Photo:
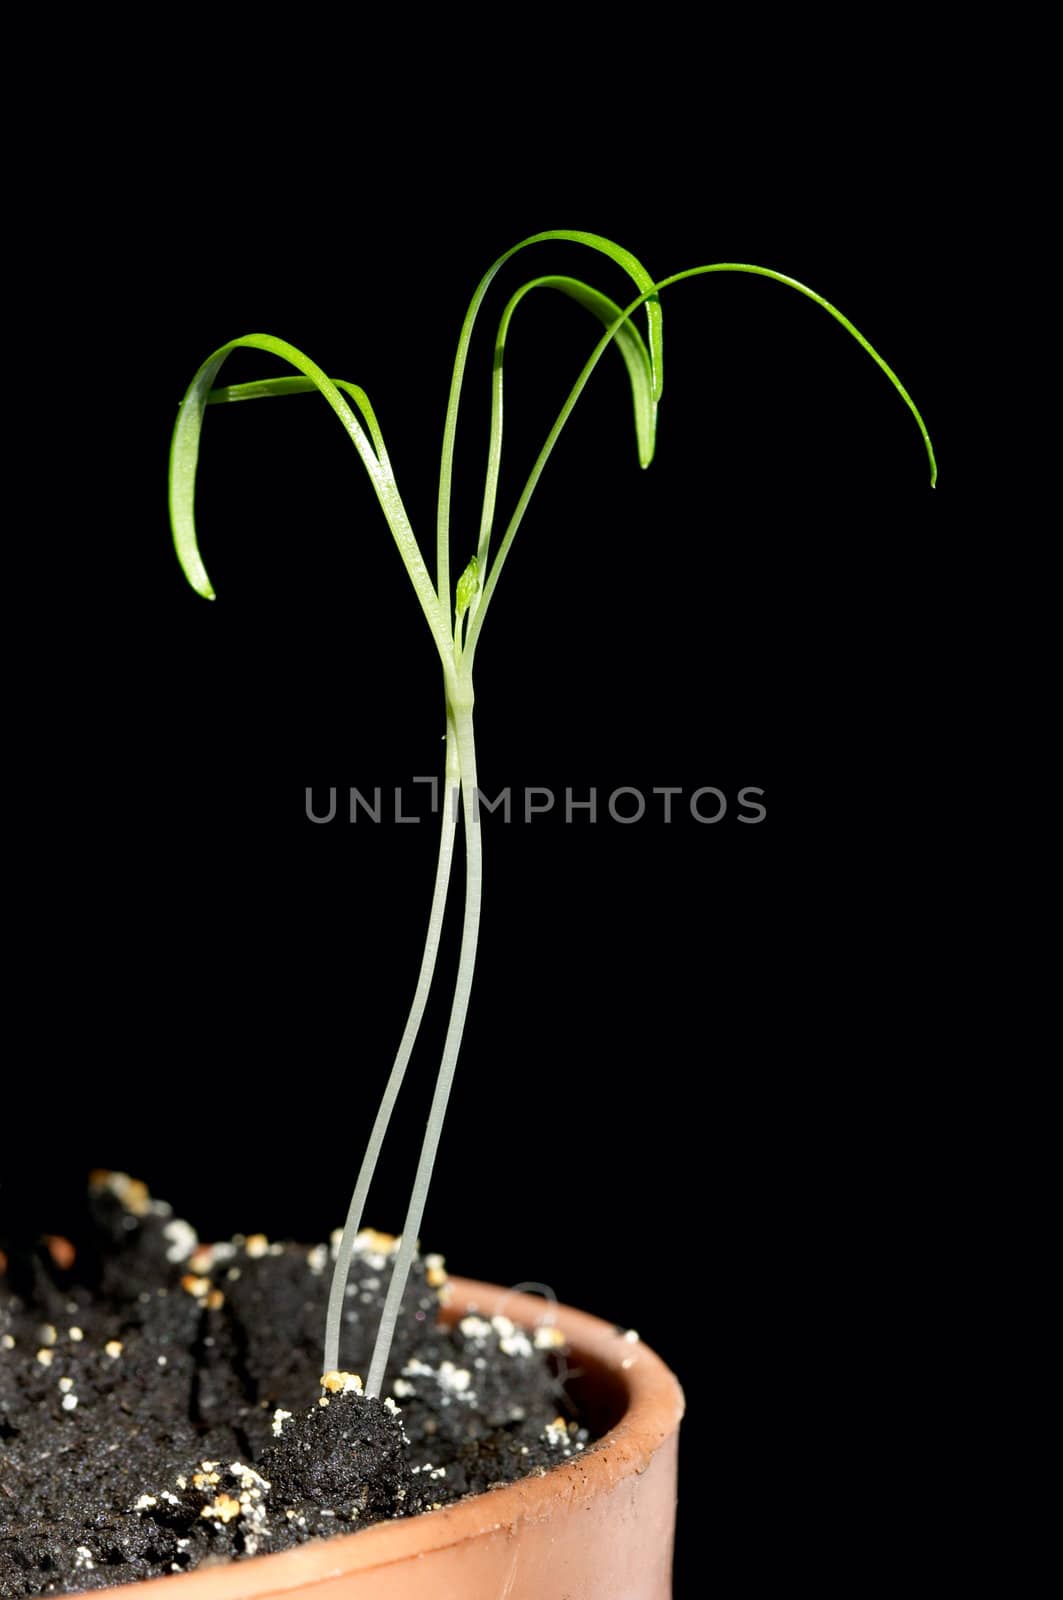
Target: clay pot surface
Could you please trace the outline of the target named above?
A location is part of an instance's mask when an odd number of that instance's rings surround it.
[[[503,1314],[527,1329],[554,1320],[571,1346],[567,1364],[578,1374],[569,1385],[594,1428],[609,1428],[602,1438],[549,1471],[430,1512],[305,1545],[295,1550],[232,1562],[135,1585],[139,1600],[250,1600],[300,1594],[316,1600],[510,1600],[670,1600],[675,1513],[678,1430],[685,1403],[678,1382],[658,1356],[611,1325],[582,1312],[473,1280],[452,1278],[443,1320],[452,1323],[473,1310],[484,1316]]]

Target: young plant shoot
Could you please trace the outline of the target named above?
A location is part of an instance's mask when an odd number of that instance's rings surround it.
[[[386,1131],[416,1041],[433,979],[454,855],[459,795],[463,819],[465,898],[458,970],[440,1066],[402,1234],[365,1386],[368,1396],[379,1394],[415,1248],[468,1011],[481,910],[482,856],[477,815],[473,669],[481,632],[506,560],[540,476],[579,397],[606,349],[615,343],[626,367],[631,389],[639,460],[644,469],[653,459],[657,410],[663,387],[661,292],[685,280],[721,271],[754,274],[787,286],[814,301],[849,332],[881,368],[914,416],[928,453],[932,486],[937,478],[934,454],[924,421],[897,375],[844,315],[808,287],[769,268],[730,262],[699,266],[656,281],[631,253],[602,236],[558,229],[527,237],[495,261],[473,295],[459,338],[444,428],[439,480],[435,576],[430,573],[400,496],[379,424],[363,388],[331,377],[293,345],[264,333],[238,337],[211,354],[195,375],[179,409],[170,455],[170,512],[177,555],[192,587],[208,600],[215,596],[197,545],[193,493],[205,406],[319,391],[346,430],[369,476],[436,646],[443,672],[446,709],[445,779],[438,863],[424,951],[410,1011],[367,1143],[337,1255],[327,1315],[323,1372],[339,1368],[341,1318],[351,1256]],[[450,564],[452,476],[459,407],[474,324],[493,278],[504,264],[525,248],[550,241],[572,242],[610,259],[629,275],[637,294],[624,309],[583,281],[565,276],[534,277],[513,293],[502,313],[495,339],[490,427],[480,529],[475,554],[453,583]],[[499,539],[494,538],[503,431],[503,368],[507,335],[515,310],[530,290],[554,289],[587,309],[603,329],[550,430]],[[216,388],[217,375],[231,352],[243,348],[263,350],[280,357],[297,375]],[[646,324],[645,337],[633,318],[641,311]]]

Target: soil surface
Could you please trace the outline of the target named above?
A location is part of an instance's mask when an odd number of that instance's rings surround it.
[[[447,1291],[442,1257],[427,1255],[414,1265],[381,1399],[366,1399],[356,1374],[366,1371],[397,1240],[368,1230],[360,1234],[347,1290],[340,1372],[321,1376],[321,1348],[335,1243],[308,1249],[252,1235],[201,1247],[192,1227],[125,1173],[100,1173],[92,1184],[93,1240],[76,1256],[67,1241],[55,1239],[0,1278],[0,1597],[78,1592],[191,1569],[199,1564],[282,1550],[312,1539],[419,1512],[550,1467],[584,1447],[589,1436],[571,1414],[559,1374],[564,1354],[545,1305],[543,1324],[530,1334],[500,1315],[469,1315],[449,1330],[437,1326],[437,1307]],[[81,1282],[88,1260],[95,1283]]]

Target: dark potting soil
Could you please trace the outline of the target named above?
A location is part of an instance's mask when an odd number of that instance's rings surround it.
[[[321,1350],[332,1260],[331,1248],[271,1243],[259,1234],[201,1247],[192,1228],[126,1174],[96,1174],[92,1187],[93,1238],[80,1258],[93,1260],[96,1284],[86,1287],[66,1240],[38,1253],[28,1279],[0,1282],[0,1597],[78,1592],[188,1570],[200,1564],[283,1550],[312,1539],[422,1512],[552,1466],[585,1446],[589,1434],[573,1419],[559,1375],[560,1338],[548,1320],[530,1334],[488,1308],[445,1330],[435,1320],[447,1279],[440,1256],[424,1256],[412,1273],[381,1399],[366,1399],[355,1373],[365,1373],[397,1240],[367,1230],[360,1235],[347,1290],[341,1351],[345,1372],[321,1376]]]

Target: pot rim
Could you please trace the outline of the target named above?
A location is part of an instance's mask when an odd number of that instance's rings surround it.
[[[583,1312],[532,1295],[475,1280],[448,1276],[440,1319],[449,1324],[468,1314],[504,1315],[526,1330],[550,1322],[561,1328],[575,1360],[586,1363],[613,1384],[624,1406],[619,1420],[600,1439],[548,1471],[415,1516],[378,1523],[362,1530],[309,1542],[293,1550],[252,1557],[138,1583],[137,1594],[191,1594],[191,1586],[198,1585],[199,1600],[239,1600],[246,1596],[284,1595],[310,1582],[366,1573],[505,1530],[511,1535],[522,1522],[545,1520],[556,1512],[571,1513],[609,1493],[621,1480],[644,1472],[660,1446],[676,1432],[686,1404],[679,1383],[665,1363],[644,1342],[628,1339],[622,1329]]]

